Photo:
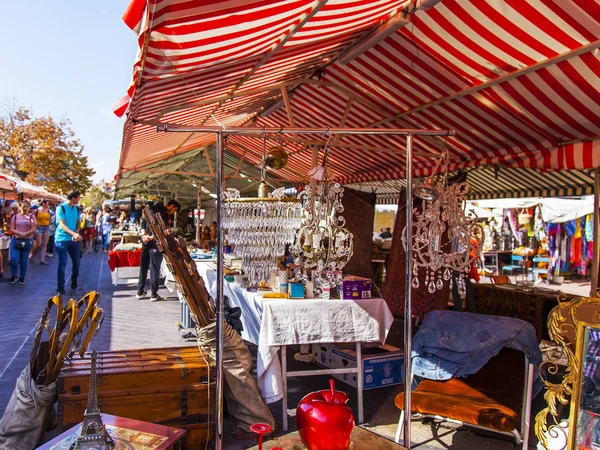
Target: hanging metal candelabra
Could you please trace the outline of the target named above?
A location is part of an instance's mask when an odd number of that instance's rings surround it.
[[[271,272],[278,268],[278,258],[285,253],[286,245],[293,243],[296,231],[300,226],[302,214],[302,206],[298,199],[285,198],[284,188],[276,189],[273,193],[269,193],[265,181],[266,167],[277,169],[284,167],[289,157],[282,146],[276,146],[266,151],[266,135],[264,135],[263,155],[261,171],[261,178],[258,190],[258,198],[241,198],[239,190],[229,189],[224,193],[223,210],[223,224],[228,242],[234,245],[236,255],[242,258],[242,271],[248,275],[250,283],[254,284],[269,280]]]
[[[304,213],[302,223],[296,235],[295,244],[290,248],[295,263],[298,267],[297,273],[298,277],[306,281],[312,269],[315,277],[314,282],[318,291],[325,283],[341,285],[343,278],[341,269],[348,263],[353,253],[353,235],[345,226],[345,220],[342,214],[344,210],[342,200],[344,189],[339,183],[327,180],[330,174],[327,165],[329,151],[328,140],[325,148],[322,166],[313,169],[309,175],[317,182],[306,186],[297,196],[301,200]]]
[[[412,277],[411,286],[416,289],[420,286],[420,269],[425,271],[424,281],[430,294],[442,289],[446,283],[452,288],[456,278],[458,294],[463,298],[466,294],[465,278],[470,271],[473,264],[477,267],[480,260],[480,246],[477,238],[484,235],[482,228],[477,222],[477,216],[471,211],[466,212],[463,205],[470,186],[467,182],[448,184],[447,178],[448,164],[448,154],[445,150],[440,161],[434,170],[434,175],[442,165],[442,173],[431,177],[422,184],[414,188],[415,195],[423,200],[422,212],[413,208]],[[405,229],[403,233],[403,242],[406,249]]]

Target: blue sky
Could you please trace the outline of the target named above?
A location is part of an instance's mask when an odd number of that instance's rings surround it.
[[[3,20],[0,29],[0,40],[3,44],[0,59],[0,102],[4,104],[14,98],[18,105],[30,107],[37,116],[50,114],[57,119],[66,117],[71,121],[73,130],[84,146],[91,165],[97,172],[94,181],[102,179],[111,180],[116,173],[120,149],[123,121],[112,114],[112,105],[126,93],[137,48],[136,35],[122,22],[121,17],[129,0],[22,0],[1,2]]]

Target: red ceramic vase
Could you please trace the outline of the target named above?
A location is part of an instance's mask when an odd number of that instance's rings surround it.
[[[354,425],[354,418],[351,408],[347,405],[348,397],[345,393],[334,389],[334,380],[330,379],[330,389],[310,393],[303,398],[298,405],[296,415],[297,427],[302,440],[309,450],[347,450],[350,445],[350,435]]]

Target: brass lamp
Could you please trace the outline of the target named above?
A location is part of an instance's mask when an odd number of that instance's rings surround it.
[[[439,198],[440,194],[439,190],[436,186],[433,178],[428,178],[422,183],[413,189],[413,194],[420,199],[429,201],[433,201]]]

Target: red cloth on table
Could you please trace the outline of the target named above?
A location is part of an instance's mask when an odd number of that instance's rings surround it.
[[[108,264],[112,272],[118,267],[133,267],[140,266],[141,262],[141,257],[142,249],[135,250],[110,251],[108,257]]]

